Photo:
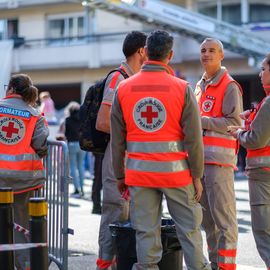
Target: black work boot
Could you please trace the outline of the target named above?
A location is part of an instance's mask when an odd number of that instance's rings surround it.
[[[95,204],[93,205],[92,214],[99,214],[100,216],[101,212],[101,205],[99,204]]]
[[[211,266],[212,270],[219,270],[219,268],[217,264],[218,263],[212,262],[211,261]]]

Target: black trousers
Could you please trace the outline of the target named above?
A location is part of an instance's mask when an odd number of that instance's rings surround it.
[[[94,176],[92,188],[92,197],[93,205],[96,206],[100,206],[101,204],[101,199],[102,181],[102,163],[104,156],[104,154],[100,154],[94,153],[95,160],[94,165]]]

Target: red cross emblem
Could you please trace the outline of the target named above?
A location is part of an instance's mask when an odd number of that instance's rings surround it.
[[[24,137],[25,136],[26,128],[24,123],[21,119],[17,118],[7,117],[0,117],[0,143],[2,143],[8,145],[12,145],[16,144],[21,141]]]
[[[145,112],[141,112],[141,116],[142,118],[146,118],[147,122],[147,124],[152,124],[153,122],[153,118],[157,118],[158,116],[158,112],[156,112],[152,111],[152,106],[148,106],[147,105],[146,110]]]
[[[205,100],[202,105],[202,108],[204,112],[210,112],[213,107],[213,101],[211,100]]]
[[[166,121],[166,111],[165,107],[162,102],[158,99],[154,97],[145,97],[139,100],[138,100],[133,109],[133,119],[137,127],[142,130],[146,132],[154,132],[162,128]]]
[[[4,126],[2,127],[2,131],[6,132],[6,137],[8,138],[10,138],[14,135],[12,134],[17,134],[19,133],[19,129],[18,128],[14,128],[14,122],[10,122],[9,121],[8,126]]]

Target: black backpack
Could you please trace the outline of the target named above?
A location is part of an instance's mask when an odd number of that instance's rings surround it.
[[[83,104],[81,105],[79,113],[80,117],[80,121],[79,138],[80,148],[85,151],[89,151],[95,153],[104,153],[106,149],[108,143],[110,139],[110,134],[109,134],[96,130],[96,124],[97,116],[103,97],[103,93],[107,78],[112,73],[116,71],[120,72],[125,79],[129,77],[120,67],[109,72],[109,74],[104,78],[98,81],[88,89]]]

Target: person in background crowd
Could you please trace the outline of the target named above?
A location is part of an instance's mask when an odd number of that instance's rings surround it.
[[[266,96],[256,107],[241,114],[242,119],[245,120],[246,124],[244,128],[232,127],[228,127],[234,137],[237,138],[241,145],[247,149],[246,168],[246,172],[248,177],[249,187],[249,192],[251,212],[252,229],[258,252],[265,263],[268,270],[270,270],[270,188],[270,112],[270,54],[268,54],[262,62],[260,76],[261,80]]]
[[[198,135],[201,129],[199,111],[194,94],[187,82],[176,77],[168,64],[173,55],[173,37],[166,31],[156,30],[149,35],[146,42],[146,51],[149,61],[145,62],[140,72],[132,77],[120,83],[113,102],[111,117],[111,134],[112,160],[115,175],[118,181],[118,187],[120,192],[124,193],[128,186],[131,196],[130,214],[132,227],[136,230],[136,248],[138,262],[133,265],[133,270],[155,270],[159,269],[157,265],[162,255],[161,232],[161,211],[163,193],[166,199],[169,211],[175,224],[177,235],[182,247],[186,264],[188,270],[205,270],[211,268],[205,261],[203,254],[200,227],[202,219],[202,210],[199,202],[202,192],[201,178],[203,174],[203,150],[202,137]],[[125,162],[126,152],[127,150],[127,161]]]
[[[45,118],[40,113],[35,107],[38,96],[38,91],[29,76],[25,74],[15,74],[10,79],[6,93],[6,97],[0,100],[0,187],[11,187],[14,192],[14,222],[29,230],[29,223],[28,204],[29,198],[33,196],[33,191],[38,189],[43,186],[45,179],[45,171],[42,163],[42,159],[47,153],[48,148],[47,143],[47,139],[49,132]],[[15,263],[17,270],[25,270],[29,265],[29,250],[19,250],[15,252]],[[22,233],[15,231],[15,243],[26,243],[27,241]]]
[[[56,124],[57,122],[57,121],[54,102],[51,97],[50,93],[48,91],[44,91],[39,94],[40,104],[40,109],[42,113],[44,113],[45,116],[49,124]]]
[[[206,38],[202,43],[200,47],[200,58],[202,66],[205,71],[200,81],[197,83],[195,92],[201,113],[201,118],[204,148],[204,160],[205,166],[203,180],[203,194],[200,202],[204,208],[202,225],[206,232],[208,248],[209,258],[213,270],[236,270],[236,257],[238,234],[238,228],[236,214],[236,203],[234,187],[234,169],[236,169],[237,150],[238,146],[236,141],[227,131],[227,125],[241,125],[241,120],[239,115],[242,111],[242,91],[240,86],[229,74],[225,67],[220,66],[224,56],[223,44],[218,40],[211,38]]]
[[[63,111],[64,111],[63,114],[64,114],[60,121],[59,126],[59,128],[56,135],[56,140],[64,141],[66,140],[65,135],[65,121],[68,116],[70,116],[70,108],[73,107],[78,107],[81,105],[78,102],[74,101],[70,101],[66,106]]]
[[[121,195],[117,189],[116,183],[116,179],[113,172],[111,160],[111,148],[109,143],[104,154],[102,166],[103,202],[102,200],[102,212],[99,235],[99,257],[97,261],[97,270],[105,269],[109,269],[110,266],[115,267],[115,263],[114,259],[115,255],[115,250],[113,246],[111,233],[109,228],[109,224],[114,222],[123,220],[129,218],[126,214],[126,210],[129,206],[129,204]],[[137,31],[133,31],[128,33],[124,40],[122,50],[127,61],[122,62],[120,67],[127,75],[131,76],[138,72],[142,64],[146,60],[144,47],[146,38],[144,33]],[[119,72],[113,72],[108,78],[104,89],[103,100],[100,108],[98,114],[96,126],[97,130],[104,131],[102,132],[110,133],[110,116],[113,97],[118,84],[124,79],[123,75]]]
[[[79,112],[80,104],[75,104],[69,108],[69,115],[65,121],[65,136],[68,143],[69,154],[70,164],[70,172],[73,179],[74,189],[74,193],[71,195],[78,198],[84,195],[84,191],[83,187],[84,183],[84,162],[85,152],[80,148],[79,141],[79,131],[80,125]]]

